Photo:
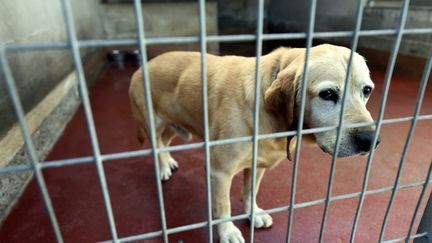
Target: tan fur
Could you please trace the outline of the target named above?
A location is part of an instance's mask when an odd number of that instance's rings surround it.
[[[175,133],[175,127],[179,127],[203,139],[200,53],[192,52],[169,52],[156,57],[148,62],[148,67],[155,118],[156,134],[159,147],[168,146]],[[255,58],[250,58],[235,56],[217,56],[206,54],[207,66],[209,130],[210,141],[253,135],[253,121]],[[261,57],[259,134],[265,134],[286,131],[295,124],[299,110],[299,83],[303,74],[304,57],[305,49],[280,48],[267,55]],[[232,177],[244,169],[245,180],[243,191],[243,198],[246,212],[250,211],[250,171],[252,155],[252,142],[238,143],[211,147],[211,167],[213,210],[215,218],[230,217],[231,213],[229,196]],[[327,81],[336,83],[343,88],[344,77],[349,49],[330,45],[321,45],[311,49],[310,56],[308,94],[305,111],[305,124],[309,127],[325,126],[329,124],[337,124],[338,119],[337,115],[321,124],[314,117],[313,104],[320,101],[311,97],[316,97],[321,82]],[[131,108],[138,127],[138,138],[142,143],[148,135],[147,115],[144,96],[142,71],[140,68],[132,77],[130,89]],[[261,179],[266,169],[274,166],[286,157],[286,138],[260,140],[258,154],[257,190]],[[352,95],[357,95],[357,82],[371,83],[365,62],[357,53],[354,62],[351,83]],[[370,115],[364,106],[367,100],[360,105],[356,104],[357,100],[348,98],[346,122],[371,121]],[[244,242],[240,232],[232,222],[217,225],[221,242]],[[171,176],[171,170],[177,168],[177,163],[168,153],[160,154],[161,179],[166,180]],[[270,215],[264,214],[255,217],[255,228],[268,227],[273,223]],[[335,137],[331,132],[309,136],[315,143],[315,137],[320,141]],[[291,151],[295,146],[295,138],[289,145]],[[322,142],[318,143],[324,149],[330,146]],[[274,72],[279,70],[274,80]],[[254,205],[257,211],[261,210],[258,206]]]

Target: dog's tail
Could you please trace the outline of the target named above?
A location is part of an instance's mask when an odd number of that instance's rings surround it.
[[[136,94],[141,91],[141,89],[140,85],[136,83],[138,78],[134,76],[141,74],[137,71],[133,76],[131,82],[131,84],[129,90],[130,107],[131,107],[132,114],[137,124],[137,136],[138,140],[141,144],[144,143],[145,139],[148,138],[148,127],[145,106],[139,104],[139,98],[140,96]]]
[[[137,103],[135,98],[131,92],[130,97],[130,102],[132,113],[134,118],[137,123],[137,135],[138,141],[142,144],[148,136],[147,131],[147,120],[145,116],[146,112],[141,110],[140,109],[139,105]]]

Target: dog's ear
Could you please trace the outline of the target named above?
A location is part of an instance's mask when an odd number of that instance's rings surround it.
[[[268,89],[265,91],[264,98],[264,104],[266,109],[278,115],[282,116],[285,122],[285,131],[287,131],[292,127],[295,120],[295,111],[297,91],[297,83],[295,79],[295,70],[291,68],[286,68],[278,73]]]
[[[296,73],[294,68],[287,67],[283,71],[278,72],[270,86],[265,92],[264,99],[264,104],[266,109],[281,117],[284,122],[284,131],[296,130],[297,122],[295,111],[297,97],[297,88]],[[287,156],[290,161],[291,159],[290,146],[291,140],[294,136],[288,136],[287,139]]]

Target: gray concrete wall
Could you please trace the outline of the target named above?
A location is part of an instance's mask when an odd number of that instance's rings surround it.
[[[310,5],[310,1],[298,0],[284,1],[286,0],[267,0],[265,3],[265,32],[272,33],[279,33],[302,32],[307,30]],[[358,0],[318,0],[317,5],[315,19],[315,31],[340,31],[353,30],[355,23],[355,19],[357,4]],[[242,0],[219,0],[219,31],[222,33],[255,33],[256,9],[256,5],[255,1]],[[362,30],[396,28],[399,22],[401,0],[394,0],[392,7],[366,7],[364,10]],[[427,28],[432,26],[432,1],[416,0],[411,3],[406,28]],[[400,53],[424,57],[429,53],[429,50],[432,46],[432,39],[431,35],[405,35],[401,45]],[[364,37],[360,38],[359,47],[370,48],[385,51],[390,51],[392,46],[394,38],[391,36],[381,36],[377,37]],[[320,40],[322,42],[332,42],[346,45],[350,45],[351,38],[329,38]]]
[[[146,37],[188,36],[199,34],[199,24],[198,5],[194,2],[185,2],[183,3],[171,3],[167,4],[161,3],[144,3],[143,8],[144,26]],[[103,13],[102,20],[107,39],[108,38],[136,38],[136,28],[133,4],[103,4],[100,6]],[[208,34],[217,34],[217,10],[215,1],[206,3],[206,25]]]
[[[143,8],[144,28],[146,37],[162,37],[185,36],[195,36],[199,34],[199,21],[198,4],[195,2],[175,2],[171,3],[144,3]],[[102,4],[101,6],[103,27],[106,34],[106,38],[136,38],[136,26],[134,12],[134,8],[132,4]],[[212,1],[206,1],[206,29],[208,35],[218,35],[218,18],[217,3]],[[147,48],[149,52],[149,57],[168,51],[178,50],[189,51],[199,51],[199,46],[196,42],[189,44],[171,44],[152,46]],[[207,48],[208,52],[216,54],[219,52],[219,43],[208,43]]]
[[[64,23],[59,1],[55,0],[36,0],[28,1],[2,0],[0,3],[0,45],[6,43],[35,43],[42,42],[47,43],[64,42],[67,40]],[[34,107],[72,68],[72,59],[69,51],[63,50],[48,50],[46,51],[31,51],[15,53],[9,53],[8,58],[20,95],[25,110],[28,111]],[[100,10],[98,1],[78,0],[73,0],[72,6],[78,38],[82,39],[101,38],[104,36],[102,25],[102,20],[99,15]],[[4,81],[0,80],[0,112],[2,118],[0,120],[0,139],[16,120],[5,87]],[[93,51],[92,49],[85,49],[81,52],[84,57]]]
[[[256,23],[256,1],[244,0],[218,0],[218,29],[221,34],[242,33],[255,33]],[[268,5],[268,0],[265,0],[265,4]]]
[[[363,29],[386,29],[395,28],[398,26],[400,15],[400,8],[389,8],[369,7],[365,9],[365,18],[363,22]],[[432,47],[432,34],[422,34],[420,35],[405,35],[403,38],[400,49],[401,53],[422,57],[427,57]],[[410,7],[407,19],[406,28],[430,28],[432,25],[432,8],[420,7]],[[374,37],[362,38],[363,46],[381,50],[389,50],[392,48],[394,41],[394,37],[390,36],[378,36]]]
[[[26,113],[26,118],[38,158],[42,160],[50,150],[80,103],[77,91],[76,78],[66,84],[64,77],[72,71],[73,67],[70,51],[62,50],[38,50],[40,51],[9,52],[7,57]],[[0,45],[7,43],[58,43],[67,41],[65,27],[59,1],[55,0],[34,0],[28,1],[0,0]],[[2,74],[0,74],[0,166],[29,165],[30,160],[23,146],[23,141],[18,126],[14,125],[16,121],[16,116],[12,108],[6,89]],[[102,38],[104,34],[97,0],[72,0],[72,7],[78,39],[89,39]],[[32,172],[19,172],[0,176],[0,225],[32,176]],[[93,56],[94,49],[82,49],[81,53],[85,63],[88,58]]]
[[[309,1],[295,0],[297,1],[287,1],[278,0],[274,1],[270,1],[268,12],[268,24],[270,32],[287,32],[306,31],[308,24]],[[355,20],[357,0],[319,0],[317,4],[315,26],[315,31],[337,31],[352,30],[355,25]],[[400,6],[396,7],[365,7],[364,12],[362,26],[362,30],[381,29],[389,29],[398,27],[400,15]],[[432,35],[406,35],[403,39],[400,50],[401,53],[423,57],[427,56],[432,45]],[[418,1],[411,5],[407,19],[406,28],[427,28],[432,26],[432,7],[422,7],[421,1]],[[391,50],[394,40],[394,36],[379,36],[375,37],[364,37],[360,38],[359,47],[370,48],[385,51]],[[351,38],[330,38],[325,40],[346,45],[350,45]]]
[[[0,45],[4,43],[55,43],[68,41],[59,0],[35,0],[29,1],[1,0],[0,5]],[[72,57],[69,50],[44,50],[13,53],[9,53],[8,57],[25,111],[29,111],[68,73],[73,69]],[[73,0],[71,2],[78,39],[136,38],[136,28],[133,4],[101,4],[99,0]],[[143,8],[146,37],[183,36],[197,35],[199,33],[198,6],[196,2],[170,3],[143,3]],[[4,114],[0,120],[0,140],[6,132],[16,120],[6,91],[4,83],[1,79],[0,86],[0,114]],[[214,35],[218,33],[217,26],[217,2],[207,2],[206,17],[208,34]],[[218,53],[218,44],[212,42],[208,47],[209,52]],[[187,45],[178,47],[187,50],[199,49],[198,45]],[[87,48],[80,51],[84,58],[95,50]],[[170,45],[157,47],[159,53],[169,50]]]
[[[272,32],[305,31],[308,25],[309,5],[309,1],[297,0],[290,1],[278,0],[265,0],[265,31]],[[256,21],[256,1],[242,0],[218,0],[219,27],[219,31],[223,33],[255,33]],[[316,21],[315,25],[317,30],[335,29],[340,30],[344,30],[351,29],[353,25],[356,5],[354,0],[319,0],[317,4]]]
[[[267,14],[268,18],[268,25],[272,32],[297,31],[307,31],[310,5],[310,1],[297,0],[293,1],[288,1],[278,0],[269,2]],[[317,1],[315,25],[315,31],[338,30],[348,30],[353,28],[355,19],[356,4],[356,0],[322,0]]]
[[[77,90],[77,81],[73,73],[73,64],[70,50],[38,50],[40,51],[8,52],[8,58],[26,114],[26,119],[39,160],[43,161],[79,105],[80,101]],[[65,43],[67,39],[61,8],[58,0],[0,0],[0,45],[7,43]],[[135,18],[132,4],[101,4],[99,0],[71,0],[72,8],[78,39],[136,38]],[[198,8],[197,3],[147,3],[143,5],[146,36],[152,37],[197,35],[199,33]],[[19,165],[29,165],[30,161],[23,145],[24,143],[6,89],[2,74],[0,72],[0,167]],[[32,176],[31,172],[0,175],[0,225]],[[86,78],[91,81],[105,61],[105,49],[86,48],[81,50]],[[215,2],[207,2],[207,34],[217,35],[217,8]],[[150,56],[172,49],[199,50],[199,45],[196,43],[188,45],[168,45],[152,46],[148,48]],[[209,43],[208,48],[209,52],[218,53],[218,43]],[[125,47],[120,48],[136,48],[135,46]]]

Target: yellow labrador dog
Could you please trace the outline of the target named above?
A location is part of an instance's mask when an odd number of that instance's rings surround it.
[[[203,130],[201,95],[201,54],[197,52],[170,52],[158,56],[148,62],[152,97],[155,115],[157,147],[167,147],[177,134],[186,139],[193,135],[203,138]],[[216,56],[207,54],[208,102],[210,139],[215,140],[252,135],[253,130],[253,119],[255,58],[235,56]],[[305,48],[280,48],[261,58],[261,68],[260,85],[261,93],[260,106],[259,133],[264,134],[285,131],[297,126],[296,122],[299,111],[299,99],[298,90],[302,79],[305,54]],[[344,47],[325,44],[311,48],[308,70],[308,81],[305,107],[304,126],[311,128],[338,125],[341,106],[341,97],[344,90],[344,83],[350,50]],[[240,172],[244,171],[244,182],[242,194],[245,212],[250,211],[250,198],[252,146],[250,142],[239,143],[211,147],[211,172],[213,213],[215,218],[226,218],[231,216],[230,189],[233,176]],[[355,53],[353,60],[352,72],[349,79],[350,84],[346,102],[346,111],[343,118],[345,123],[368,122],[374,121],[365,107],[374,85],[370,77],[368,68],[363,57]],[[276,165],[286,157],[287,145],[291,139],[278,138],[259,141],[256,191],[266,170]],[[373,138],[374,126],[342,130],[338,157],[365,154],[369,152]],[[138,138],[142,143],[149,133],[148,129],[141,68],[133,75],[130,87],[130,98],[133,114],[138,126]],[[231,221],[217,225],[220,242],[244,242],[241,232]],[[331,154],[335,145],[336,130],[314,134],[313,141],[326,152]],[[168,152],[160,155],[160,175],[162,180],[168,180],[178,164]],[[255,217],[255,228],[269,228],[273,223],[270,215],[262,214]],[[254,205],[256,213],[261,210],[258,205]]]

